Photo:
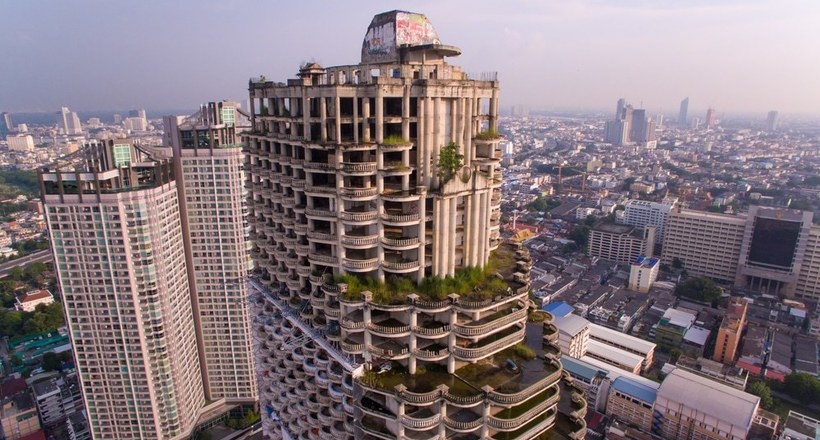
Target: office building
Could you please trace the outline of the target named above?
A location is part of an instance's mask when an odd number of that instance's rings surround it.
[[[0,138],[6,136],[11,133],[15,131],[15,127],[12,121],[12,114],[9,112],[2,112],[0,119]]]
[[[655,140],[655,123],[652,119],[648,117],[645,109],[635,109],[632,114],[629,140],[642,145]]]
[[[57,111],[58,121],[58,128],[62,130],[63,134],[71,136],[72,135],[78,135],[82,134],[82,128],[79,117],[78,117],[76,112],[72,112],[66,107],[62,107],[58,113]]]
[[[654,416],[653,409],[658,393],[658,388],[624,377],[618,377],[612,381],[606,407],[606,415],[624,421],[635,426],[645,432],[651,432],[653,428]]]
[[[633,261],[639,256],[652,256],[654,251],[656,227],[652,226],[639,227],[602,222],[594,227],[590,232],[587,252],[589,256],[621,263],[629,263]]]
[[[624,214],[623,218],[620,222],[627,225],[638,226],[656,226],[656,244],[661,245],[664,236],[669,214],[677,201],[676,197],[662,202],[654,202],[634,199],[627,201],[624,205]]]
[[[209,401],[205,390],[215,378],[202,372],[211,352],[199,357],[203,346],[201,328],[207,328],[207,322],[190,287],[188,264],[192,254],[187,248],[185,203],[181,203],[178,182],[179,166],[174,161],[135,146],[126,138],[86,145],[82,162],[74,165],[74,170],[45,170],[41,172],[41,191],[71,339],[83,392],[90,434],[93,438],[142,439],[186,439],[198,425],[220,415],[235,405],[229,396],[216,396],[216,401]],[[236,346],[235,354],[240,357],[247,344],[241,332],[231,332],[230,312],[206,311],[208,317],[221,318],[225,327],[219,338],[227,334]],[[243,390],[252,394],[253,378],[227,378],[245,386]],[[234,230],[233,221],[214,211],[215,222],[225,221],[227,234]],[[212,297],[213,303],[242,308],[229,300]],[[208,269],[220,275],[223,269],[212,263]],[[222,361],[229,364],[237,361],[226,356]],[[214,185],[200,182],[190,186]],[[224,376],[238,373],[220,371]],[[231,240],[219,234],[219,240]]]
[[[678,126],[684,128],[688,127],[688,114],[689,98],[687,97],[681,101],[680,106],[678,118]]]
[[[27,134],[16,134],[14,135],[8,135],[6,138],[7,144],[10,151],[23,152],[29,152],[34,150],[34,141],[32,136]]]
[[[498,232],[501,200],[497,130],[499,83],[493,73],[470,77],[444,58],[460,54],[458,48],[441,44],[431,23],[421,14],[393,10],[374,17],[365,35],[360,64],[329,67],[307,62],[296,77],[282,84],[261,78],[250,80],[249,93],[253,130],[248,136],[248,181],[252,252],[259,276],[255,280],[258,340],[262,371],[260,382],[264,434],[271,437],[332,438],[425,438],[469,435],[483,438],[515,432],[514,438],[530,438],[548,430],[555,422],[560,374],[559,348],[516,367],[536,373],[530,376],[516,375],[492,356],[527,339],[541,351],[545,328],[557,340],[555,325],[526,324],[530,258],[524,248],[502,243]],[[469,291],[459,293],[431,287],[439,278],[496,261],[505,282],[475,279]],[[493,379],[507,381],[508,399],[493,389]],[[523,420],[511,418],[506,408],[529,408]]]
[[[711,213],[686,209],[678,207],[669,212],[663,245],[662,263],[671,265],[678,259],[690,275],[699,276],[706,276],[726,282],[733,282],[738,270],[738,264],[746,223],[745,217]]]
[[[719,328],[714,351],[713,360],[726,364],[730,364],[734,362],[742,333],[745,328],[747,307],[748,305],[744,299],[737,297],[733,297],[730,301]]]
[[[648,293],[657,279],[659,271],[659,259],[655,258],[650,258],[639,256],[630,264],[630,272],[628,282],[628,289],[644,293]]]
[[[773,132],[777,131],[779,122],[779,111],[773,110],[768,112],[767,116],[766,127],[766,131]]]
[[[672,440],[697,438],[704,439],[719,439],[746,440],[759,407],[760,398],[724,384],[708,379],[682,369],[674,369],[664,380],[658,390],[654,408],[657,418],[657,427],[655,433],[666,439]]]
[[[707,126],[707,129],[714,129],[716,124],[715,110],[711,107],[707,109],[706,117],[705,118],[705,122]]]
[[[196,322],[203,373],[205,393],[209,400],[225,399],[229,401],[252,403],[259,397],[251,343],[250,314],[247,302],[248,290],[246,279],[250,263],[248,254],[246,191],[244,187],[244,156],[239,132],[251,126],[248,116],[239,111],[237,103],[224,101],[204,104],[197,113],[186,117],[164,116],[163,155],[173,156],[183,222],[183,231],[188,240],[186,256],[190,291],[197,300],[194,310],[198,317]]]

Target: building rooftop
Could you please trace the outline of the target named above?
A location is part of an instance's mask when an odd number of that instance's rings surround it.
[[[709,329],[699,327],[695,326],[691,326],[686,332],[684,336],[684,341],[700,346],[704,346],[711,333]]]
[[[390,63],[400,62],[404,56],[404,51],[425,50],[437,52],[441,56],[453,56],[461,54],[457,47],[442,45],[437,33],[431,22],[422,14],[398,10],[394,10],[376,15],[372,20],[366,32],[362,46],[362,55],[361,60],[363,64]]]
[[[675,369],[665,378],[658,391],[658,397],[667,399],[674,402],[682,402],[687,406],[736,426],[745,427],[750,426],[760,402],[760,398],[710,379],[705,378],[682,369]]]
[[[607,376],[609,374],[609,370],[600,368],[590,363],[568,356],[562,356],[561,360],[564,370],[576,377],[580,377],[590,381],[599,375]]]
[[[566,316],[572,313],[575,309],[570,305],[560,301],[558,302],[553,302],[544,306],[543,310],[548,312],[557,318]]]
[[[615,330],[596,324],[590,324],[590,337],[594,339],[599,339],[605,341],[612,341],[628,349],[642,353],[649,353],[654,351],[656,347],[655,343],[631,336]]]
[[[684,328],[689,328],[696,321],[696,315],[688,312],[673,308],[671,308],[666,310],[662,318],[663,324]]]
[[[590,339],[586,356],[592,356],[599,358],[606,359],[624,366],[628,366],[631,371],[637,369],[643,363],[644,359],[643,357],[617,348],[603,343],[593,339]]]
[[[559,328],[560,333],[568,334],[573,337],[581,332],[591,324],[586,319],[574,314],[570,314],[562,317],[556,317],[554,321],[555,325]]]
[[[628,379],[630,378],[619,377],[612,382],[612,388],[620,392],[636,398],[647,403],[652,404],[655,402],[658,394],[658,390],[639,382]]]

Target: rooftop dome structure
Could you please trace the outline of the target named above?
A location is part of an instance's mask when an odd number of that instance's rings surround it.
[[[460,50],[453,46],[442,45],[435,28],[425,15],[406,11],[393,10],[374,16],[368,28],[362,44],[362,64],[371,64],[405,62],[407,61],[406,53],[420,51],[430,54],[435,58],[440,59],[445,56],[455,56],[460,54]]]

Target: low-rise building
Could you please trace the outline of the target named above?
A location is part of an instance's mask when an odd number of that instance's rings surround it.
[[[655,258],[649,258],[642,256],[638,256],[630,265],[630,270],[628,288],[635,291],[646,293],[650,290],[657,279],[659,271],[659,259]]]
[[[705,440],[712,439],[746,440],[760,404],[760,398],[737,389],[681,369],[675,369],[665,378],[658,391],[654,409],[659,417],[655,433],[668,440],[699,438]]]
[[[595,340],[590,340],[586,354],[588,356],[629,372],[636,374],[640,373],[642,369],[644,359],[640,356],[625,351],[605,344]]]
[[[654,355],[656,344],[633,336],[627,335],[618,331],[595,324],[590,324],[590,339],[619,349],[638,356],[642,358],[642,369],[650,368],[654,360]]]
[[[31,312],[35,311],[36,307],[41,304],[46,305],[51,305],[54,301],[54,296],[47,290],[42,289],[30,291],[16,298],[15,305],[15,309],[19,311]]]
[[[654,226],[637,227],[603,222],[593,228],[590,232],[588,247],[588,255],[615,262],[626,263],[633,261],[639,256],[643,255],[649,257],[653,256],[656,230]]]
[[[655,329],[655,342],[659,345],[669,348],[679,348],[682,344],[687,331],[691,328],[696,319],[696,315],[686,311],[673,308],[669,308],[664,314]]]
[[[606,410],[607,415],[637,426],[641,431],[649,432],[653,431],[653,422],[654,418],[653,409],[658,394],[658,390],[639,382],[620,377],[612,382],[608,398]]]
[[[797,412],[790,410],[788,417],[785,422],[783,430],[779,438],[781,440],[815,440],[820,437],[820,421]]]
[[[2,437],[6,440],[18,440],[42,430],[38,417],[37,408],[30,394],[26,391],[22,391],[11,396],[4,398],[0,404],[0,427],[2,427]]]
[[[558,344],[561,349],[562,354],[578,358],[582,357],[587,352],[590,336],[590,324],[586,319],[574,314],[570,314],[562,317],[556,317],[554,321],[559,330]]]

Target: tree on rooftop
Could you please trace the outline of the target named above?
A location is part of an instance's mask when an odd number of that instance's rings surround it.
[[[442,148],[439,154],[438,167],[438,175],[442,180],[445,183],[452,179],[457,171],[462,168],[464,156],[459,153],[459,145],[453,142],[452,142]]]

